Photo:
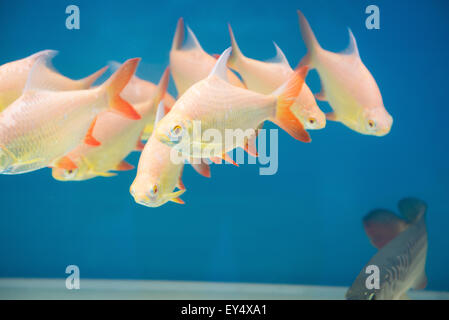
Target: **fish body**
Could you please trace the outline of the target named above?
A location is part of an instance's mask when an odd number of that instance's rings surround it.
[[[21,96],[32,68],[36,61],[40,59],[45,59],[47,64],[41,64],[39,84],[41,89],[65,91],[66,90],[80,90],[89,88],[105,71],[106,67],[100,70],[88,77],[80,80],[73,80],[62,75],[47,65],[51,59],[58,52],[51,50],[44,50],[21,60],[13,61],[0,66],[0,112],[5,109],[13,102]]]
[[[39,80],[39,72],[32,72],[28,81],[28,86],[25,90],[23,95],[0,114],[0,173],[7,174],[19,174],[39,169],[48,166],[55,166],[54,161],[72,150],[86,137],[97,115],[108,108],[112,108],[132,119],[140,119],[139,114],[125,101],[118,96],[120,92],[133,74],[140,59],[131,59],[121,68],[105,83],[101,87],[85,90],[61,91],[35,90],[32,85],[35,76]],[[44,61],[39,61],[35,63],[44,63]]]
[[[170,54],[170,68],[178,93],[178,97],[184,94],[185,91],[197,82],[207,77],[212,70],[216,62],[215,58],[204,51],[192,31],[187,26],[187,39],[183,45],[184,35],[184,23],[181,17],[178,22]],[[230,70],[227,71],[230,83],[239,87],[245,87],[238,77]]]
[[[188,147],[186,151],[189,156],[196,158],[218,157],[237,147],[243,147],[244,140],[234,141],[226,146],[223,141],[226,136],[226,130],[243,131],[252,130],[253,134],[247,138],[252,138],[256,129],[266,120],[271,120],[299,140],[307,142],[311,139],[300,122],[291,113],[289,108],[301,89],[307,69],[297,71],[281,91],[273,95],[265,95],[234,86],[227,81],[226,63],[230,53],[230,47],[222,54],[212,72],[207,78],[200,81],[187,90],[177,101],[168,115],[161,120],[156,129],[155,133],[162,142],[178,148]],[[202,139],[201,135],[195,134],[197,120],[201,125],[201,131],[212,129],[218,131],[223,139],[211,139],[214,141],[207,141]]]
[[[174,158],[173,154],[174,150],[169,146],[159,141],[153,133],[147,142],[139,160],[137,175],[130,188],[130,192],[137,203],[150,207],[158,207],[170,201],[182,204],[184,203],[179,197],[185,192],[185,188],[182,182],[182,174],[184,166],[184,159],[180,158]],[[210,177],[210,168],[204,161],[191,161],[192,165],[197,172],[206,177]],[[166,110],[160,105],[155,122],[155,126],[165,115]],[[176,187],[180,190],[174,191]]]
[[[410,288],[419,289],[425,288],[427,281],[425,273],[425,268],[428,245],[425,218],[426,204],[420,200],[412,198],[407,198],[399,201],[399,207],[403,217],[398,217],[394,213],[384,210],[373,211],[364,218],[365,229],[372,242],[379,250],[370,260],[360,273],[346,295],[346,299],[361,299],[390,300],[407,299],[406,293]],[[368,266],[377,266],[379,270],[379,288],[367,288],[366,282],[369,275],[366,271]]]
[[[360,58],[355,38],[349,29],[350,45],[343,53],[335,53],[322,49],[316,39],[310,26],[302,13],[298,10],[299,21],[301,28],[301,33],[308,49],[308,53],[299,65],[306,65],[317,70],[321,79],[322,91],[315,96],[320,100],[328,101],[334,112],[327,115],[327,119],[341,122],[351,129],[362,134],[381,136],[388,134],[393,122],[393,118],[385,109],[380,91],[375,80]]]
[[[155,122],[157,107],[168,86],[169,76],[168,68],[164,73],[158,86],[152,91],[153,95],[148,97],[148,101],[132,105],[142,118],[138,120],[129,119],[108,110],[99,114],[92,132],[93,136],[101,143],[99,146],[93,146],[83,142],[77,147],[64,156],[77,166],[74,168],[63,168],[53,167],[52,174],[55,179],[63,181],[78,181],[90,179],[98,176],[109,177],[115,175],[112,171],[130,170],[134,167],[126,163],[124,160],[139,144],[141,136],[147,124]],[[121,94],[122,97],[126,95]]]
[[[282,50],[274,43],[277,54],[274,58],[266,62],[245,57],[239,48],[230,25],[229,30],[231,36],[232,50],[232,54],[228,62],[229,67],[238,72],[242,77],[246,86],[250,90],[267,95],[270,94],[287,81],[292,75],[294,71],[290,66]],[[298,97],[291,107],[292,111],[302,123],[306,129],[321,129],[325,127],[326,123],[326,117],[317,104],[313,94],[305,82]]]

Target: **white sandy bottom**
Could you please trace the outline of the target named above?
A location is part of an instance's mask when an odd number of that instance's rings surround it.
[[[282,285],[258,284],[198,282],[168,281],[106,280],[81,280],[79,290],[68,290],[65,285],[65,279],[25,279],[3,278],[0,282],[0,299],[137,299],[183,299],[202,300],[206,299],[219,300],[243,300],[248,299],[261,300],[265,299],[306,300],[316,299],[323,300],[339,300],[344,298],[347,288],[342,287],[296,285]],[[408,294],[411,299],[424,300],[432,299],[449,300],[449,292],[436,292],[423,290],[421,291],[410,291]]]

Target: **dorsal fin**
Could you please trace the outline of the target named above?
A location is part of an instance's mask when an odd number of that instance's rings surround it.
[[[356,40],[350,28],[348,28],[349,38],[349,44],[347,48],[342,52],[342,54],[349,55],[359,58],[360,58],[358,49],[357,45]]]
[[[182,46],[184,39],[184,21],[182,17],[178,20],[175,33],[172,44],[172,46],[171,50],[179,50],[183,47]]]
[[[27,81],[23,90],[23,92],[30,90],[48,89],[49,84],[47,83],[48,77],[44,76],[49,69],[57,72],[52,66],[51,61],[54,56],[58,54],[58,52],[53,50],[46,50],[39,53],[38,52],[39,56],[34,63],[28,75]]]
[[[158,125],[157,124],[165,115],[166,114],[164,105],[163,101],[160,101],[160,102],[157,109],[155,120],[154,126]]]
[[[289,63],[284,53],[283,52],[274,41],[273,41],[276,51],[276,56],[273,58],[266,61],[267,62],[277,64],[285,65],[289,67],[290,67]]]
[[[398,204],[398,207],[401,214],[409,223],[414,223],[418,221],[425,213],[427,209],[427,204],[423,201],[416,198],[410,198],[412,197],[408,198],[405,198],[400,200]]]
[[[183,45],[182,46],[182,50],[203,50],[200,44],[192,30],[187,26],[186,25],[187,32],[187,36]]]
[[[228,82],[228,78],[227,74],[228,70],[227,66],[227,62],[231,53],[232,49],[233,48],[229,47],[221,54],[216,63],[212,71],[209,75],[209,77],[210,77],[214,75]]]
[[[366,215],[363,219],[363,224],[367,235],[370,239],[372,243],[376,248],[380,249],[383,247],[408,227],[408,224],[402,219],[395,214],[387,210],[382,209],[378,209],[372,211]]]
[[[116,61],[109,61],[108,63],[109,69],[110,67],[111,72],[116,72],[120,67],[121,65],[122,64]]]

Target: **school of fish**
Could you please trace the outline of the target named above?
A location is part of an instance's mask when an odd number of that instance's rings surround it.
[[[129,192],[137,203],[149,207],[159,207],[170,201],[183,205],[181,196],[186,190],[182,177],[184,165],[189,164],[202,176],[211,177],[210,164],[225,161],[238,165],[227,152],[240,148],[257,158],[256,138],[265,121],[271,121],[295,139],[305,143],[312,142],[309,131],[326,128],[326,121],[337,121],[352,130],[364,135],[383,136],[390,132],[394,120],[385,108],[380,91],[373,76],[362,62],[354,35],[349,29],[349,47],[342,53],[333,53],[322,48],[303,14],[297,11],[301,34],[308,51],[296,68],[292,68],[282,50],[274,43],[276,56],[267,62],[245,57],[229,24],[230,46],[220,56],[206,53],[192,30],[179,18],[169,55],[169,65],[156,85],[135,75],[140,59],[135,57],[122,63],[112,62],[108,65],[114,72],[104,83],[94,86],[108,66],[81,80],[72,80],[61,74],[50,65],[57,51],[45,50],[22,59],[0,65],[0,174],[22,174],[47,167],[51,168],[53,178],[60,181],[79,181],[100,177],[111,177],[122,171],[133,170],[134,166],[125,160],[132,151],[141,152],[136,175]],[[372,239],[383,222],[392,220],[397,228],[380,234],[391,237],[379,245],[380,238],[374,240],[377,248],[385,246],[374,259],[381,259],[388,269],[388,257],[381,258],[383,252],[406,249],[409,254],[414,248],[397,248],[387,244],[395,234],[402,232],[402,237],[419,227],[419,235],[425,235],[423,205],[409,198],[403,206],[409,205],[407,211],[401,210],[406,220],[387,212],[374,212],[363,221],[368,234]],[[387,281],[380,291],[367,292],[357,281],[348,293],[348,298],[401,298],[411,286],[422,287],[425,280],[422,261],[427,245],[426,240],[418,239],[412,243],[419,245],[418,257],[411,273],[402,275],[400,287]],[[201,130],[214,129],[224,137],[226,130],[242,130],[250,133],[245,139],[228,144],[223,140],[206,141],[195,133],[195,123],[201,123]],[[307,72],[315,68],[321,81],[321,93],[313,94],[306,82]],[[177,92],[176,99],[167,92],[171,73]],[[324,114],[316,100],[327,101],[333,112]],[[423,210],[411,218],[410,213],[417,206]],[[412,201],[416,206],[409,208]]]

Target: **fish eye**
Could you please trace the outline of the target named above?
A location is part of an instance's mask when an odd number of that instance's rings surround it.
[[[64,177],[67,179],[73,179],[76,175],[78,171],[78,169],[69,169],[71,170],[66,170],[64,173]]]
[[[155,184],[150,191],[151,195],[153,195],[153,196],[157,194],[158,190],[158,186]]]
[[[375,121],[370,119],[369,121],[368,119],[367,125],[368,123],[368,128],[372,130],[376,128],[376,123]]]
[[[171,130],[172,135],[176,136],[176,137],[180,135],[182,131],[182,127],[179,125],[175,125]]]
[[[311,125],[314,125],[316,123],[316,119],[312,117],[311,116],[308,120]]]

